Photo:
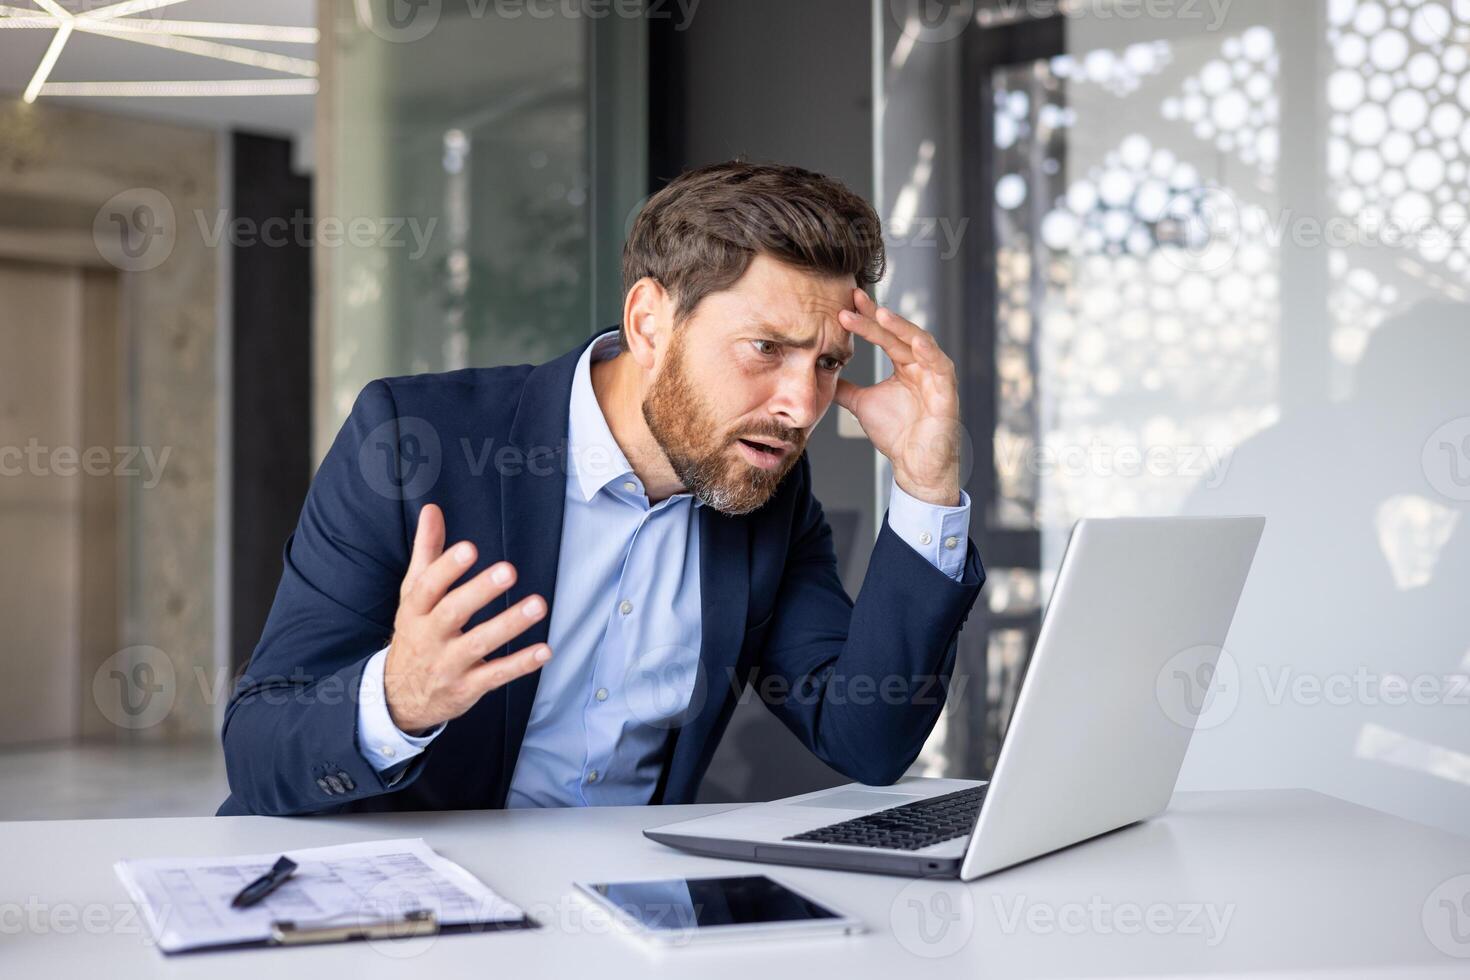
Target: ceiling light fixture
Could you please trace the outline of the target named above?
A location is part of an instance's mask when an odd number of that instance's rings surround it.
[[[134,15],[182,3],[186,0],[126,0],[90,12],[73,14],[54,0],[34,0],[40,10],[0,3],[0,29],[52,29],[56,32],[21,98],[31,104],[38,96],[218,96],[315,94],[318,68],[315,61],[200,38],[315,44],[320,34],[315,28],[157,19],[127,19]],[[99,82],[49,82],[49,77],[70,37],[76,31],[116,40],[162,48],[299,77],[288,79],[197,81]]]
[[[318,28],[203,21],[165,20],[114,20],[107,23],[108,30],[170,34],[175,35],[313,45],[319,41]]]
[[[313,77],[318,73],[315,61],[196,38],[163,33],[153,34],[146,32],[119,31],[109,24],[94,24],[78,17],[73,23],[78,31],[181,52],[289,74]]]
[[[40,94],[45,96],[142,97],[176,97],[223,96],[228,97],[294,95],[308,95],[317,93],[319,83],[314,79],[260,79],[256,80],[204,80],[49,82],[43,86]]]

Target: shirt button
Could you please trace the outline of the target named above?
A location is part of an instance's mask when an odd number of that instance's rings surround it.
[[[623,489],[628,492],[633,492],[637,490],[636,484],[630,481],[628,481],[623,483]]]
[[[599,776],[598,770],[594,769],[587,774],[587,782],[591,783],[595,783]]]
[[[921,545],[928,546],[932,541],[932,536],[928,531],[920,533],[919,540]]]
[[[379,749],[380,753],[386,757],[391,758],[396,757],[396,751],[391,745],[380,745]]]
[[[609,693],[606,688],[599,688],[595,693],[596,700],[600,702],[607,700]]]
[[[953,550],[957,547],[958,541],[957,537],[953,536],[945,538],[944,547],[949,550]]]
[[[630,601],[625,599],[620,603],[618,608],[620,613],[624,616],[629,615],[633,609],[633,605]]]

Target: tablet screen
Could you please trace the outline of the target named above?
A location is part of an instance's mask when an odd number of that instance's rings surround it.
[[[838,914],[792,891],[764,876],[739,876],[621,883],[595,884],[591,887],[611,904],[623,910],[648,929],[684,931],[714,927],[840,919]]]

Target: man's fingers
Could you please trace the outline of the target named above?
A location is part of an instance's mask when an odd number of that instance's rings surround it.
[[[542,667],[551,658],[551,650],[546,644],[536,644],[511,654],[483,663],[469,671],[465,678],[479,696],[503,686]]]
[[[467,582],[448,592],[434,607],[433,615],[440,628],[447,632],[462,629],[466,622],[493,600],[503,594],[516,581],[516,569],[508,562],[501,561],[483,571]]]
[[[526,630],[543,619],[547,611],[546,602],[538,594],[527,597],[509,608],[475,627],[454,642],[455,655],[465,661],[466,667],[509,643]]]
[[[917,361],[927,367],[944,370],[953,370],[953,363],[940,347],[937,341],[929,332],[885,307],[879,307],[862,289],[855,289],[854,294],[855,304],[859,313],[893,336],[898,343],[905,345]],[[890,354],[897,364],[901,362]]]
[[[465,574],[473,563],[477,553],[474,545],[468,542],[459,542],[430,563],[414,580],[402,596],[401,606],[414,614],[423,615],[433,610],[452,584]]]
[[[845,328],[880,347],[896,365],[906,365],[914,362],[915,356],[907,344],[873,318],[852,311],[844,310],[839,315],[839,323]]]
[[[403,593],[410,589],[417,578],[430,564],[442,554],[445,537],[445,524],[441,509],[435,504],[427,504],[420,510],[413,546],[410,564],[404,578]]]
[[[839,406],[856,415],[856,404],[861,388],[849,379],[838,378],[834,399]]]
[[[870,316],[877,322],[901,341],[911,345],[920,339],[929,337],[928,332],[914,323],[899,315],[886,307],[877,307]]]

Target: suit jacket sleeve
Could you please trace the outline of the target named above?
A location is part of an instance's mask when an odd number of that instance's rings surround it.
[[[954,666],[957,635],[984,583],[985,574],[973,541],[968,541],[962,579],[955,581],[920,555],[891,529],[885,514],[856,603],[848,597],[839,579],[831,531],[810,488],[810,466],[804,459],[793,475],[800,480],[788,558],[756,678],[757,694],[817,757],[849,777],[871,785],[887,785],[899,779],[917,757],[942,708]]]
[[[251,812],[268,815],[306,813],[385,793],[412,784],[422,766],[422,756],[400,774],[379,774],[359,750],[357,717],[363,667],[391,636],[401,580],[409,560],[410,536],[404,501],[404,448],[412,444],[401,428],[390,387],[377,380],[364,389],[314,479],[297,526],[285,547],[283,575],[263,634],[227,708],[222,734],[228,779],[234,799]]]

